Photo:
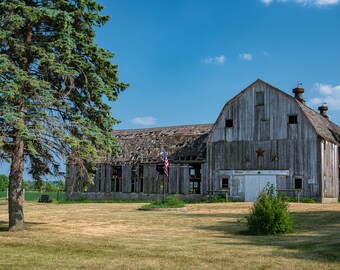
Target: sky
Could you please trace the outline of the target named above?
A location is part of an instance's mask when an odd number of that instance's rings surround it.
[[[329,108],[328,114],[333,122],[340,124],[340,0],[173,0],[97,0],[106,7],[101,14],[111,16],[111,20],[105,25],[97,30],[96,42],[102,47],[116,53],[112,62],[118,65],[121,81],[129,83],[130,87],[124,92],[120,94],[119,99],[111,104],[113,116],[121,121],[114,129],[131,129],[183,125],[214,123],[226,102],[259,78],[276,87],[292,95],[292,90],[300,81],[305,89],[304,97],[308,105],[315,110],[325,101]],[[10,168],[5,164],[0,164],[0,173],[8,174]]]
[[[215,122],[225,103],[239,92],[259,78],[291,95],[293,89],[300,81],[305,90],[304,97],[308,105],[316,110],[325,101],[329,109],[328,113],[332,121],[340,123],[340,0],[157,0],[99,0],[105,7],[102,14],[111,15],[111,20],[105,25],[97,30],[96,42],[102,47],[114,52],[116,56],[111,60],[118,65],[120,80],[131,84],[128,89],[119,95],[119,99],[111,104],[113,116],[121,121],[114,129],[127,129],[211,123]]]

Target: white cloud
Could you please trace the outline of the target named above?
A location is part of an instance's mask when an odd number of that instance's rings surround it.
[[[130,120],[133,124],[144,125],[152,125],[156,123],[157,121],[157,119],[151,116],[146,116],[144,117],[138,117],[131,120]]]
[[[272,3],[274,1],[272,0],[261,0],[262,3],[266,5],[268,5]]]
[[[212,57],[208,57],[203,60],[204,63],[208,64],[212,64],[223,65],[225,63],[226,57],[223,55],[219,55],[221,56]]]
[[[311,99],[310,102],[311,105],[319,106],[324,102],[326,102],[327,106],[331,109],[336,110],[340,110],[340,85],[334,86],[333,86],[329,84],[315,83],[313,87],[313,91],[318,93],[318,96]]]
[[[269,5],[274,2],[293,2],[307,6],[316,6],[320,7],[327,6],[335,5],[340,3],[340,0],[260,0],[263,4],[268,5]]]
[[[244,60],[249,61],[250,61],[254,58],[253,57],[251,53],[241,53],[243,54],[239,54],[239,57]]]

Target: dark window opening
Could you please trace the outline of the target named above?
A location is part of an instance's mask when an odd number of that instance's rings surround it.
[[[144,168],[141,164],[139,167],[139,192],[143,192],[143,168]]]
[[[288,123],[291,124],[297,124],[298,122],[298,120],[297,115],[289,115],[288,118]]]
[[[137,190],[137,166],[133,166],[131,169],[131,175],[130,192],[136,192]]]
[[[164,165],[163,164],[162,165],[158,165],[157,164],[156,169],[159,175],[164,175]]]
[[[222,189],[227,189],[225,190],[229,189],[229,179],[227,178],[222,178]]]
[[[226,119],[226,120],[225,124],[226,128],[230,128],[233,127],[233,119]]]
[[[264,92],[257,92],[256,95],[256,106],[260,106],[264,105]]]
[[[112,174],[111,191],[114,192],[121,192],[122,180],[122,166],[113,166],[112,169]]]
[[[300,178],[296,177],[294,183],[294,189],[302,189],[302,178]]]
[[[189,186],[189,193],[192,194],[200,194],[200,188],[201,182],[200,180],[190,179]]]
[[[135,192],[135,179],[133,178],[131,178],[131,192]]]
[[[189,166],[189,193],[192,194],[200,194],[201,192],[201,165],[199,164],[194,164]]]

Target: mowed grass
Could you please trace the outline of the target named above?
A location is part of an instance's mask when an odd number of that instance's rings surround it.
[[[0,269],[281,269],[340,269],[340,204],[325,205],[317,204],[289,204],[295,222],[294,233],[281,236],[252,236],[245,233],[246,225],[237,221],[248,213],[252,204],[245,203],[188,204],[185,212],[169,211],[164,212],[138,211],[143,203],[123,203],[49,204],[25,203],[25,217],[28,230],[14,233],[7,231],[7,205],[0,201]]]

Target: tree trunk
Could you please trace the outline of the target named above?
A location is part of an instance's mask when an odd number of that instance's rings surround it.
[[[23,203],[22,183],[24,166],[23,162],[24,156],[24,143],[20,136],[16,136],[14,140],[14,146],[9,178],[9,205],[8,209],[9,213],[9,231],[24,230],[25,228],[24,220]]]

